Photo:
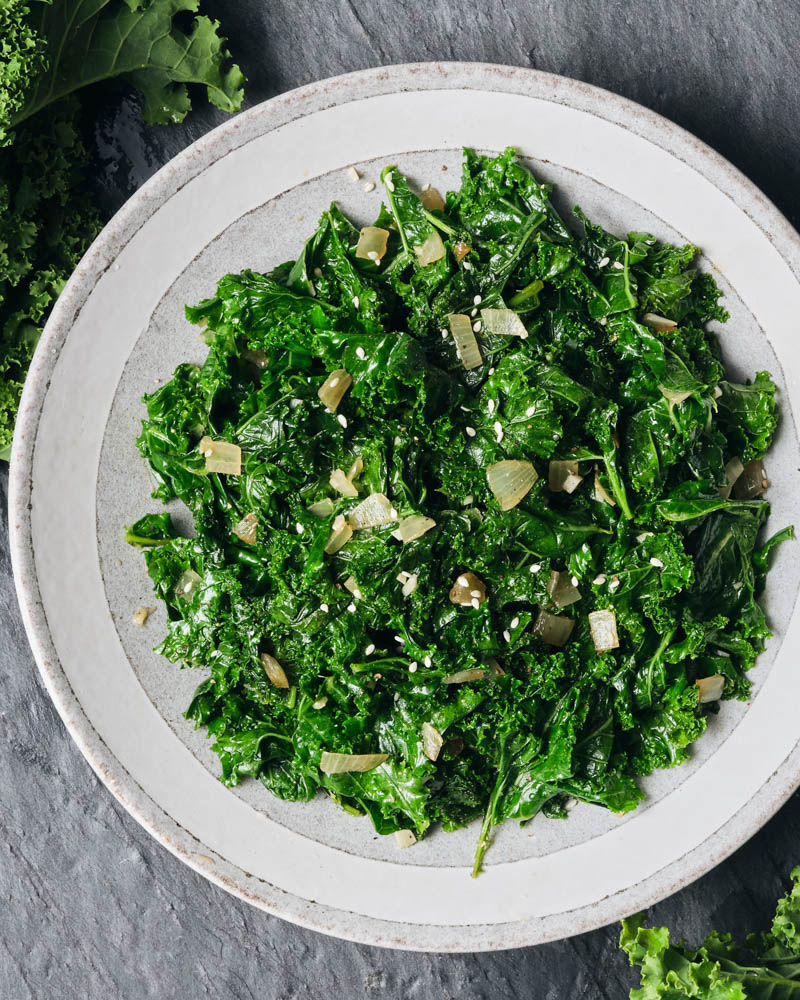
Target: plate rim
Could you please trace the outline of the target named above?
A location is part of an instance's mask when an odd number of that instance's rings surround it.
[[[800,285],[800,236],[769,199],[731,163],[681,127],[634,102],[596,86],[531,69],[482,63],[411,63],[358,71],[310,83],[256,105],[201,137],[168,162],[129,199],[102,230],[70,278],[48,320],[25,383],[12,449],[9,489],[9,531],[13,573],[24,624],[43,682],[69,733],[101,781],[147,832],[187,865],[227,891],[275,915],[320,932],[361,943],[412,950],[446,952],[497,950],[541,943],[597,928],[670,895],[710,870],[759,830],[800,784],[800,742],[747,804],[745,821],[734,815],[713,836],[643,882],[577,909],[556,914],[541,921],[521,920],[487,926],[412,925],[372,918],[301,899],[259,879],[260,891],[248,884],[253,878],[209,850],[165,812],[135,781],[97,733],[72,690],[52,641],[39,591],[31,537],[31,505],[34,447],[44,398],[61,344],[96,282],[140,224],[180,188],[225,153],[278,126],[328,108],[379,94],[458,88],[528,95],[584,111],[642,136],[702,173],[766,234]],[[689,861],[659,889],[647,889],[661,874]]]

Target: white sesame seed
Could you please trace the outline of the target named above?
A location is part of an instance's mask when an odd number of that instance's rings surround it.
[[[326,695],[313,703],[313,708],[318,710],[323,708],[326,706],[328,699]]]
[[[471,600],[471,604],[474,609],[479,609],[480,607],[480,602],[478,598],[472,598]]]
[[[443,328],[439,331],[441,332],[442,339],[447,339],[448,335],[448,330]]]
[[[416,661],[412,661],[409,665],[409,672],[412,673],[416,672],[418,668],[418,665]]]
[[[538,573],[541,569],[541,563],[535,563],[530,565],[529,571],[533,574]]]
[[[592,581],[593,585],[599,586],[605,583],[607,578],[605,574],[599,574]]]
[[[395,634],[394,639],[397,643],[398,643],[402,645],[404,644],[404,639],[400,636]]]
[[[355,167],[349,166],[347,169],[348,176],[356,183],[360,178],[359,174]]]
[[[399,700],[400,696],[400,692],[398,691],[397,690],[394,694],[394,701],[396,702]]]
[[[487,406],[489,414],[492,415],[495,409],[495,401],[489,398]]]
[[[613,264],[614,269],[622,270],[624,269],[624,265],[620,262],[616,260]]]
[[[645,531],[636,536],[637,543],[642,543],[646,538],[654,536],[652,532]]]
[[[299,522],[297,522],[296,525],[296,529],[298,534],[303,534],[304,530],[304,526]]]
[[[478,320],[472,324],[472,328],[475,333],[479,333],[482,328],[482,321]]]
[[[472,495],[468,495],[463,498],[462,506],[468,507],[472,505],[474,499]]]
[[[329,607],[327,603],[321,603],[320,605],[320,609],[323,613],[327,613],[329,611]]]
[[[657,568],[663,568],[664,564],[661,560],[656,557],[651,557],[649,561],[651,565]]]
[[[464,261],[463,266],[464,270],[469,271],[473,269],[472,263],[468,261]]]
[[[363,186],[363,190],[367,193],[372,192],[375,188],[375,183],[372,181],[367,181]]]
[[[478,305],[482,302],[482,298],[480,294],[476,294],[478,295],[475,295],[473,301],[476,306]]]
[[[493,428],[495,432],[497,442],[500,443],[503,439],[503,429],[500,421],[495,421]]]
[[[607,316],[606,318],[605,316],[600,318],[599,323],[600,325],[605,327],[607,323]]]
[[[396,509],[392,508],[390,510],[390,518],[395,521],[398,517],[398,513]]]
[[[389,192],[395,192],[395,187],[392,180],[392,172],[390,171],[386,176],[384,181],[385,185]]]
[[[457,579],[457,584],[462,587],[468,587],[469,583],[465,575],[460,575]]]
[[[211,457],[213,454],[213,449],[211,448],[206,448],[203,453],[206,458]]]
[[[610,261],[610,259],[606,256],[604,256],[598,263],[599,268],[600,267],[604,267],[608,265]]]
[[[360,346],[356,348],[356,356],[361,360],[365,360],[366,356],[366,352],[364,351],[363,347]]]
[[[574,576],[571,577],[571,582],[573,587],[577,587],[579,583],[578,578]]]
[[[352,301],[355,308],[358,309],[360,305],[360,301],[358,296],[353,296],[353,297]]]
[[[465,427],[465,432],[468,437],[472,438],[476,436],[476,429],[470,426]]]
[[[347,607],[347,611],[351,613],[352,613],[356,611],[356,604],[351,602]]]
[[[478,312],[477,308],[473,308],[470,312],[471,317],[476,317]]]
[[[490,376],[494,375],[495,371],[495,367],[491,367],[488,372],[489,377]]]
[[[519,626],[520,620],[518,616],[515,616],[510,624],[510,629],[515,630]]]
[[[535,414],[536,410],[536,406],[531,406],[526,409],[526,417],[531,417]]]
[[[374,644],[370,643],[366,648],[364,652],[364,655],[368,656],[375,652],[375,648],[376,648]]]
[[[619,579],[615,576],[610,583],[608,589],[613,592],[619,587],[620,583]]]
[[[187,594],[193,589],[194,583],[192,580],[186,582],[183,588],[183,594]]]
[[[482,597],[481,596],[481,592],[478,590],[471,590],[470,593],[471,597],[478,598]]]
[[[377,251],[372,250],[367,252],[367,257],[373,261],[377,262],[379,259],[379,255]]]
[[[329,384],[330,389],[331,388],[335,388],[338,384],[340,380],[338,376],[337,376],[333,378]]]
[[[429,669],[432,665],[432,659],[429,655],[424,658],[424,665]]]
[[[506,630],[503,633],[503,637],[506,642],[510,642],[511,640],[511,636],[510,631]]]
[[[345,428],[347,427],[347,419],[344,414],[337,414],[337,420],[342,427]]]

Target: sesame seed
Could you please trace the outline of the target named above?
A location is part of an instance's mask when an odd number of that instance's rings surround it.
[[[347,427],[347,418],[342,414],[337,414],[337,420],[342,427],[345,428]]]
[[[492,367],[488,370],[488,375],[490,376],[494,375],[495,371],[495,369],[496,368]]]
[[[469,583],[465,575],[460,575],[456,581],[458,585],[465,588],[469,586]]]
[[[328,699],[326,696],[324,696],[313,703],[313,708],[318,710],[323,708],[326,706]]]
[[[375,183],[372,181],[367,181],[363,186],[363,190],[367,193],[372,192],[375,188]]]
[[[606,326],[607,322],[607,316],[606,318],[605,316],[600,318],[599,323],[602,326]]]
[[[651,565],[657,568],[663,568],[664,564],[661,560],[656,557],[651,557],[649,561]]]
[[[355,167],[349,166],[347,169],[348,176],[356,183],[360,178],[359,174]]]
[[[473,268],[472,264],[468,261],[464,261],[463,266],[464,270],[469,271],[471,271]]]
[[[296,529],[298,534],[303,534],[304,530],[304,526],[299,522],[297,522],[296,525]]]
[[[519,626],[520,620],[518,616],[515,616],[513,620],[511,621],[510,626],[510,630],[514,630]]]
[[[478,319],[472,326],[472,328],[475,333],[479,333],[482,328],[482,322]]]
[[[535,563],[530,565],[529,571],[533,574],[538,573],[541,569],[541,563]]]
[[[398,513],[396,509],[392,508],[390,510],[390,518],[395,521],[398,517]]]
[[[471,438],[476,436],[476,429],[470,426],[466,426],[465,431],[466,435]]]
[[[409,672],[412,673],[416,672],[418,668],[418,665],[416,661],[412,661],[409,665]]]
[[[482,593],[478,590],[471,590],[470,593],[471,597],[480,598]]]
[[[360,346],[356,348],[356,356],[361,360],[365,360],[366,356],[366,352],[364,351],[363,347]]]
[[[394,701],[396,702],[399,700],[400,696],[400,692],[396,691],[394,694]]]
[[[614,269],[622,270],[624,269],[624,265],[620,262],[616,260],[613,264]]]
[[[491,415],[494,413],[495,407],[495,401],[491,399],[488,402],[487,406],[489,414]]]
[[[531,417],[535,414],[536,410],[536,406],[531,406],[526,409],[526,417]]]
[[[480,294],[476,294],[478,295],[475,295],[473,301],[476,306],[478,305],[482,302],[482,298]]]
[[[472,598],[471,600],[471,604],[474,609],[479,609],[480,607],[480,602],[478,598]]]
[[[493,428],[495,432],[497,441],[499,443],[503,440],[503,429],[500,421],[495,421]]]
[[[329,611],[329,607],[327,603],[321,603],[320,605],[320,609],[323,613],[327,613]]]
[[[503,637],[506,642],[510,642],[511,640],[511,636],[509,631],[507,630],[506,629],[503,633]]]
[[[386,176],[384,181],[385,185],[389,192],[395,192],[395,187],[392,180],[392,172],[390,171]]]
[[[360,305],[360,301],[358,296],[353,296],[353,297],[352,301],[355,308],[358,309]]]
[[[571,577],[571,582],[573,586],[573,587],[577,587],[579,583],[578,578],[574,576]]]
[[[614,577],[609,584],[609,591],[614,591],[619,588],[620,582],[618,577]]]
[[[373,251],[368,251],[367,255],[370,260],[377,262],[379,259],[379,255],[377,251],[371,250]]]
[[[351,602],[347,607],[347,611],[351,613],[352,613],[356,611],[356,604]]]
[[[610,259],[606,256],[604,256],[598,263],[599,268],[600,267],[604,267],[608,265],[610,261]]]
[[[432,659],[429,655],[424,658],[424,665],[429,669],[432,665]]]
[[[474,499],[472,495],[468,495],[463,498],[462,506],[468,507],[472,505]]]
[[[605,583],[607,578],[604,574],[600,574],[594,578],[592,582],[593,584],[599,586]]]
[[[183,594],[187,594],[193,589],[194,583],[192,580],[186,582],[183,588]]]
[[[335,376],[331,381],[329,385],[330,388],[335,388],[338,384],[340,380],[338,376]]]
[[[473,308],[470,312],[471,317],[476,317],[478,312],[477,308]]]
[[[209,456],[210,458],[213,454],[213,450],[212,448],[208,448],[204,450],[204,456],[208,458]]]
[[[394,640],[398,643],[402,645],[404,644],[404,641],[402,637],[398,635],[394,635]]]
[[[447,339],[448,335],[448,330],[443,328],[439,331],[441,332],[442,339]]]
[[[364,655],[368,656],[375,652],[375,648],[376,648],[374,644],[370,643],[366,648],[364,652]]]
[[[318,266],[314,268],[313,273],[316,277],[321,277],[323,273],[322,269]]]

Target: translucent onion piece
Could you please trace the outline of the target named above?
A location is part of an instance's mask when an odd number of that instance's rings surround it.
[[[553,615],[541,609],[533,625],[532,631],[534,635],[551,645],[562,647],[566,644],[574,627],[575,620],[564,616]]]
[[[334,774],[352,772],[364,773],[373,769],[388,759],[388,754],[383,753],[367,754],[348,754],[322,751],[319,767],[324,774]]]
[[[600,479],[598,472],[595,472],[594,487],[593,495],[595,500],[606,503],[613,507],[616,503],[612,496],[605,490]]]
[[[132,615],[131,619],[133,624],[142,627],[145,625],[150,616],[156,609],[152,607],[144,607],[144,606],[137,609]]]
[[[468,572],[458,576],[449,593],[451,603],[463,606],[474,606],[474,602],[483,603],[486,598],[486,588],[484,582],[473,573]]]
[[[400,830],[394,832],[396,844],[399,849],[407,849],[417,843],[417,839],[413,831],[408,829]]]
[[[250,363],[260,370],[263,370],[267,368],[269,360],[266,354],[260,350],[253,350],[247,349],[241,355],[242,359]]]
[[[370,528],[389,523],[397,518],[397,513],[388,499],[383,493],[374,493],[369,496],[349,512],[348,519],[350,526],[355,530]]]
[[[487,467],[486,474],[489,487],[496,498],[502,510],[508,510],[518,505],[531,489],[539,477],[530,461],[518,460],[504,460]]]
[[[352,384],[352,376],[344,369],[337,369],[330,373],[318,391],[318,396],[323,405],[331,411],[335,411],[345,394]]]
[[[402,593],[404,597],[410,596],[417,588],[419,579],[418,574],[414,573],[409,575],[402,585]]]
[[[552,570],[550,574],[546,588],[553,602],[560,608],[568,606],[580,600],[582,595],[572,581],[571,575],[567,572],[560,572]]]
[[[445,256],[446,250],[440,235],[437,230],[433,230],[421,246],[417,246],[413,248],[418,260],[420,266],[424,267],[441,259]]]
[[[344,496],[353,497],[358,496],[358,490],[351,481],[341,469],[338,468],[333,470],[329,478],[329,482],[332,487]]]
[[[589,613],[588,618],[592,636],[596,651],[600,653],[619,647],[619,641],[615,614],[610,610],[600,610]]]
[[[735,498],[741,500],[748,500],[756,498],[765,492],[768,485],[764,468],[760,459],[749,462],[733,485],[732,493]]]
[[[360,600],[363,596],[354,577],[351,575],[344,581],[343,585],[352,595]]]
[[[412,515],[402,519],[398,524],[398,527],[392,533],[393,537],[405,543],[417,539],[436,526],[436,522],[431,518],[420,515]]]
[[[680,391],[669,389],[661,385],[658,386],[658,387],[663,397],[667,399],[669,403],[671,411],[674,406],[680,404],[692,395],[692,391]]]
[[[205,471],[209,473],[217,473],[235,475],[241,475],[241,450],[239,446],[225,441],[216,441],[205,435],[199,443],[198,447],[205,460]]]
[[[456,260],[459,264],[471,251],[471,247],[462,241],[458,241],[453,246],[453,253]]]
[[[744,466],[738,457],[734,457],[725,465],[725,472],[727,485],[718,488],[719,495],[725,499],[729,499],[732,488],[744,471]]]
[[[362,472],[364,467],[363,458],[359,455],[352,464],[347,474],[347,478],[352,482],[353,479]]]
[[[324,519],[333,514],[334,508],[333,501],[329,498],[325,498],[310,505],[307,509],[313,516]]]
[[[445,202],[443,197],[440,192],[429,184],[426,184],[422,189],[420,195],[420,200],[425,208],[430,211],[443,211],[445,208]]]
[[[343,515],[338,515],[334,520],[330,537],[324,549],[325,553],[330,554],[334,554],[340,550],[352,537],[353,533],[353,529],[346,521]]]
[[[198,587],[202,582],[202,578],[192,569],[187,569],[178,580],[175,586],[175,591],[176,595],[191,600],[196,592]]]
[[[268,678],[274,687],[281,689],[289,689],[290,685],[286,674],[280,663],[272,656],[266,653],[260,653],[260,660],[264,670]]]
[[[458,357],[465,369],[470,370],[480,366],[483,362],[480,350],[472,328],[472,322],[469,316],[464,314],[448,314],[448,320],[455,344]]]
[[[551,492],[559,492],[563,491],[571,494],[583,480],[579,474],[577,461],[567,461],[555,460],[549,462],[548,479],[548,486]]]
[[[493,334],[505,336],[514,336],[524,339],[528,338],[528,333],[522,320],[515,311],[508,309],[497,309],[487,308],[481,310],[481,316],[485,329]]]
[[[678,324],[674,321],[653,313],[646,313],[642,318],[642,323],[650,328],[659,332],[665,332],[673,330],[677,328]]]
[[[255,544],[257,539],[257,533],[258,519],[256,514],[252,512],[248,514],[234,526],[233,532],[241,541],[251,545]]]
[[[474,681],[479,681],[484,679],[486,674],[485,670],[477,668],[470,668],[447,676],[442,679],[442,684],[459,684]]]
[[[443,737],[437,729],[427,722],[423,722],[421,731],[422,735],[423,751],[426,757],[432,761],[436,761],[438,757],[444,742]]]
[[[492,677],[504,676],[505,672],[499,663],[495,658],[489,658],[487,661],[489,672]]]
[[[356,257],[362,259],[369,259],[375,261],[381,260],[386,253],[389,231],[378,227],[368,226],[361,229],[359,239],[356,248]]]
[[[717,701],[722,695],[724,687],[724,675],[716,674],[707,677],[698,679],[695,683],[698,689],[698,702],[702,704]]]

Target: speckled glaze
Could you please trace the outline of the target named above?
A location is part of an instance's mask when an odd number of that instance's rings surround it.
[[[180,361],[201,359],[204,350],[182,317],[182,305],[210,293],[219,274],[244,267],[267,268],[296,253],[323,208],[334,198],[358,221],[373,218],[379,197],[349,180],[343,168],[354,163],[366,180],[387,160],[442,189],[457,186],[460,145],[517,146],[541,176],[558,184],[562,208],[578,200],[591,216],[613,228],[649,229],[662,238],[690,240],[705,247],[732,316],[723,340],[728,367],[741,376],[767,366],[780,385],[783,425],[770,462],[774,526],[800,520],[794,499],[799,447],[791,409],[800,381],[785,313],[800,306],[798,237],[774,207],[726,162],[677,127],[629,102],[586,85],[526,70],[470,64],[429,64],[368,71],[313,84],[254,108],[199,141],[161,170],[110,222],[74,275],[50,319],[27,384],[14,444],[10,517],[15,575],[26,627],[46,685],[81,750],[115,795],[154,836],[195,869],[236,894],[280,916],[331,934],[380,945],[440,951],[482,950],[531,944],[591,929],[666,896],[716,864],[752,834],[797,786],[800,768],[794,712],[800,690],[790,671],[798,643],[793,615],[800,571],[789,551],[781,548],[766,600],[776,637],[754,671],[751,704],[726,704],[686,767],[647,780],[648,803],[624,820],[590,807],[578,807],[567,822],[501,828],[482,878],[473,883],[466,870],[476,831],[434,835],[406,853],[321,798],[307,804],[276,802],[255,782],[227,791],[215,780],[216,762],[203,735],[180,716],[200,675],[168,665],[151,651],[164,627],[159,610],[143,630],[129,623],[132,608],[153,602],[140,556],[124,547],[121,527],[154,505],[145,467],[132,446],[142,414],[139,398]],[[69,444],[81,440],[77,461]]]

